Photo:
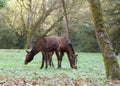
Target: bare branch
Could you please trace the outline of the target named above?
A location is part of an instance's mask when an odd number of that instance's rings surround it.
[[[22,1],[22,3],[25,9],[28,10],[30,9],[25,5],[25,4],[23,0]]]
[[[44,20],[49,16],[52,11],[58,8],[59,7],[52,7],[48,9],[48,11],[47,9],[45,13],[43,13],[43,15],[38,17],[38,18],[35,23],[32,27],[32,30],[38,29],[36,28],[44,22],[42,21],[46,21]]]
[[[42,34],[38,39],[42,39],[40,38],[42,37],[49,33],[55,26],[58,22],[62,20],[64,16],[62,16],[56,20],[51,26],[51,27]]]

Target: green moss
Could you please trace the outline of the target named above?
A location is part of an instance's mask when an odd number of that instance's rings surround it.
[[[104,58],[104,63],[106,71],[106,77],[109,78],[114,79],[118,78],[119,80],[120,74],[119,72],[120,72],[119,68],[120,70],[119,66],[118,61],[115,55],[113,55],[114,51],[112,50],[114,50],[110,42],[109,36],[105,28],[104,27],[104,23],[103,18],[101,5],[99,0],[95,1],[96,0],[88,0],[91,6],[92,13],[93,15],[93,19],[95,28],[95,32],[97,37],[100,44],[99,43],[102,53],[102,54]]]

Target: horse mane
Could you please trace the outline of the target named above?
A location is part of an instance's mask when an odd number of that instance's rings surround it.
[[[71,43],[69,44],[74,54],[75,54],[75,52],[73,48],[73,45]]]
[[[65,36],[64,38],[67,39],[65,41],[70,44],[68,44],[72,50],[72,51],[75,55],[75,52],[73,48],[73,46],[71,42],[68,38],[68,37]]]

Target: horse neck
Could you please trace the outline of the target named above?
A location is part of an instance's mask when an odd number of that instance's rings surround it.
[[[39,45],[35,45],[35,46],[31,51],[31,52],[33,55],[34,57],[40,50],[40,46]]]
[[[68,48],[68,52],[70,56],[71,55],[75,54],[72,44],[69,44]]]
[[[69,37],[61,37],[61,40],[63,40],[67,46],[67,50],[69,54],[69,55],[74,54],[75,54],[71,41],[67,38]]]

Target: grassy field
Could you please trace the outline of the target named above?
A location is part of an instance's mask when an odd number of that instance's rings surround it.
[[[57,69],[57,60],[55,54],[53,57],[53,62],[55,66],[55,68],[51,68],[49,67],[48,69],[42,68],[44,69],[40,69],[41,63],[41,53],[37,54],[34,58],[34,60],[27,65],[23,65],[26,54],[27,53],[23,50],[0,50],[0,86],[13,86],[11,85],[18,86],[119,86],[120,83],[118,81],[117,83],[109,82],[105,79],[105,73],[103,59],[100,53],[82,53],[84,52],[78,53],[78,69],[71,69],[69,64],[68,59],[66,55],[63,57],[62,66],[62,68],[61,69]],[[120,64],[120,55],[118,58]]]

